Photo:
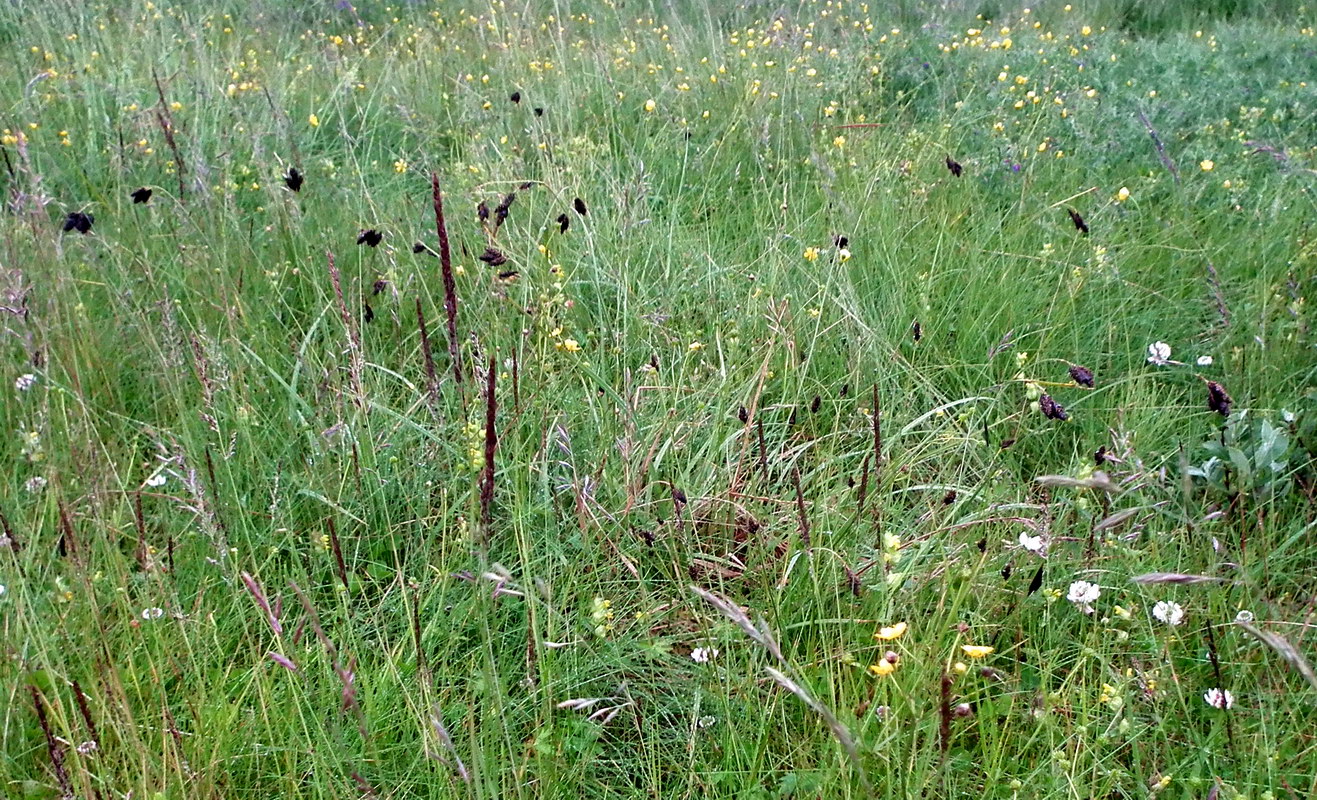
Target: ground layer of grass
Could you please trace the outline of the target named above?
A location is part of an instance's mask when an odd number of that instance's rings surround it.
[[[1317,48],[1312,10],[1140,3],[1011,10],[828,3],[781,7],[353,6],[153,4],[73,11],[11,4],[0,12],[4,364],[0,577],[0,774],[10,795],[29,797],[876,797],[1312,797],[1317,791],[1313,496],[1317,424],[1312,309],[1317,128]],[[457,338],[450,340],[438,226],[450,241]],[[445,221],[436,225],[431,174],[442,188]]]

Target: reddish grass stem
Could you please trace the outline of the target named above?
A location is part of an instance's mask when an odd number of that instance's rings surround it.
[[[462,381],[457,334],[457,300],[455,282],[453,274],[448,234],[446,227],[442,202],[442,196],[437,172],[431,172],[433,202],[440,253],[440,258],[445,299],[445,309],[447,320],[448,346],[455,382],[460,385]]]
[[[495,359],[491,357],[487,371],[484,452],[484,464],[480,487],[481,525],[487,542],[491,523],[491,508],[495,486],[495,454],[497,443],[495,420],[497,411],[496,384],[497,367]]]

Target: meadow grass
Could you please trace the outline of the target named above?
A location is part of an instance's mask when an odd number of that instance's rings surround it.
[[[3,347],[0,591],[0,776],[10,797],[632,797],[1303,798],[1317,796],[1314,483],[1317,419],[1312,307],[1317,169],[1317,12],[1299,4],[1106,2],[1040,6],[830,2],[783,5],[166,3],[94,6],[13,2],[0,11]]]

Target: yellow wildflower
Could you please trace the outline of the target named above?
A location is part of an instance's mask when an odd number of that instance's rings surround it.
[[[995,647],[980,645],[963,645],[961,648],[965,655],[973,659],[983,658],[995,651]]]
[[[882,627],[874,636],[875,639],[886,640],[890,641],[898,639],[905,634],[908,629],[908,624],[903,621],[891,626]]]
[[[883,677],[891,675],[896,669],[896,665],[888,660],[884,659],[870,666],[867,670],[872,674],[879,677]]]

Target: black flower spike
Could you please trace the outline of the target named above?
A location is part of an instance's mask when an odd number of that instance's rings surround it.
[[[88,234],[91,230],[95,218],[90,214],[79,212],[71,212],[67,217],[62,228],[64,232],[77,231],[82,234]]]
[[[385,289],[388,285],[388,281],[383,279],[379,279],[374,282],[373,287],[372,295],[377,295]]]
[[[511,192],[505,196],[498,206],[494,210],[496,220],[495,223],[496,228],[502,225],[508,216],[510,207],[516,201],[516,192]]]
[[[375,317],[375,313],[369,303],[363,303],[363,317],[365,323],[371,323]]]
[[[811,413],[817,413],[821,406],[821,396],[816,394],[812,400],[810,409]]]
[[[848,247],[849,241],[847,236],[838,234],[834,238],[834,243],[836,247],[844,249]]]
[[[487,205],[483,200],[477,206],[477,217],[480,222],[483,223],[487,221],[490,215],[489,209]]]
[[[558,216],[556,220],[560,229],[560,233],[566,233],[570,225],[570,219],[567,214],[563,213]]]
[[[142,187],[132,192],[131,195],[134,204],[144,204],[148,203],[153,193],[152,189],[146,187]]]
[[[1069,215],[1076,229],[1086,236],[1089,232],[1089,228],[1083,217],[1078,212],[1073,209],[1067,209]]]
[[[921,323],[917,319],[913,322],[912,329],[912,337],[915,342],[919,342],[922,338],[923,335]]]
[[[962,176],[963,170],[963,166],[948,155],[945,160],[946,166],[953,175],[953,176],[958,178]]]
[[[535,107],[533,110],[535,117],[542,117],[544,113],[544,109],[541,107]]]
[[[498,250],[492,247],[487,247],[484,252],[477,258],[491,266],[496,267],[503,265],[507,262],[507,258]]]
[[[748,412],[744,405],[740,405],[738,409],[738,418],[741,423],[744,424],[748,422]]]
[[[382,233],[374,229],[363,229],[360,233],[357,239],[357,245],[365,244],[373,248],[378,246],[382,241]]]
[[[413,254],[419,254],[427,251],[430,249],[423,242],[417,241],[419,242],[414,243],[412,250]]]
[[[1046,418],[1053,419],[1059,421],[1064,421],[1068,419],[1068,415],[1063,407],[1055,402],[1048,394],[1042,394],[1039,400],[1040,410]]]
[[[515,104],[519,104],[521,101],[521,94],[519,91],[515,91],[510,94],[510,100]]]
[[[580,198],[578,197],[573,200],[574,209],[578,215],[582,215],[583,216],[587,214],[587,208],[585,202]]]
[[[304,182],[304,177],[296,167],[289,167],[283,179],[287,188],[294,192],[299,192]]]
[[[1224,417],[1229,417],[1231,407],[1233,400],[1221,384],[1214,381],[1207,381],[1208,393],[1208,408]]]
[[[516,280],[519,276],[519,271],[515,270],[506,270],[498,273],[498,280],[505,283],[510,283]]]
[[[1045,565],[1040,564],[1028,586],[1026,596],[1031,595],[1037,591],[1041,586],[1043,581]]]
[[[1069,374],[1074,381],[1079,385],[1091,388],[1095,387],[1094,377],[1092,371],[1085,367],[1080,365],[1072,365],[1069,369]]]

